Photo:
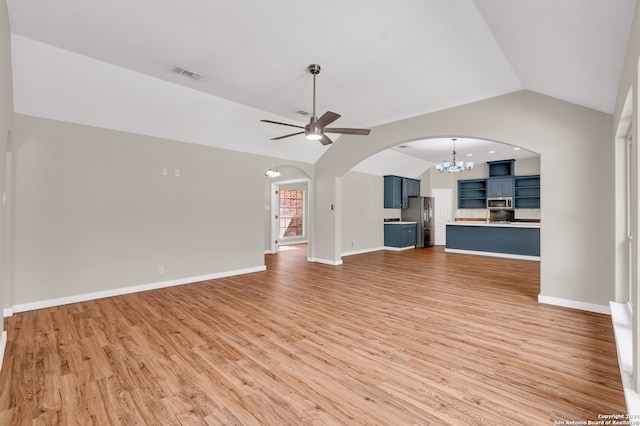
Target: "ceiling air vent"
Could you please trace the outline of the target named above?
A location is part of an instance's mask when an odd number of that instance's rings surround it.
[[[174,66],[172,69],[172,72],[179,74],[192,79],[194,80],[198,80],[202,78],[202,74],[200,74],[194,71],[183,68],[178,66]]]

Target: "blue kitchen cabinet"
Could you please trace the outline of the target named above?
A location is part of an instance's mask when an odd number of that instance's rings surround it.
[[[512,197],[514,193],[514,178],[510,176],[511,177],[495,177],[487,179],[487,197]]]
[[[416,245],[417,238],[416,231],[416,223],[384,223],[384,245],[388,247],[402,248],[414,246]]]
[[[489,177],[501,177],[512,176],[514,173],[514,166],[515,160],[511,159],[509,160],[491,161],[487,163],[489,167]]]
[[[407,183],[407,193],[408,197],[419,197],[420,195],[420,180],[407,178],[403,178]]]
[[[392,175],[384,176],[384,208],[399,208],[403,209],[408,207],[408,197],[420,197],[420,181],[415,179],[406,178]]]
[[[406,184],[403,185],[403,179],[398,176],[384,176],[384,208],[406,208],[408,205],[408,195],[403,198],[403,188]],[[406,188],[404,192],[406,195]]]

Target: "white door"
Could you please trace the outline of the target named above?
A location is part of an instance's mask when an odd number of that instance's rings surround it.
[[[435,209],[435,245],[446,245],[446,224],[452,221],[452,189],[432,189],[432,197],[434,197]]]

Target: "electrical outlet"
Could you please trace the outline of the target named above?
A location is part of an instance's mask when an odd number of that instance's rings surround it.
[[[351,246],[353,249],[354,245],[354,242],[351,242]]]
[[[167,168],[163,168],[162,170],[162,174],[163,176],[167,176],[168,174],[168,170]]]
[[[175,169],[174,173],[176,177],[179,177],[180,175],[180,171],[179,169]]]
[[[164,274],[164,266],[159,266],[159,274]]]

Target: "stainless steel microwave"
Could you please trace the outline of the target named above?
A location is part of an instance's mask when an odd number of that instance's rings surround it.
[[[513,209],[513,204],[512,197],[488,197],[487,200],[487,208],[490,210]]]

